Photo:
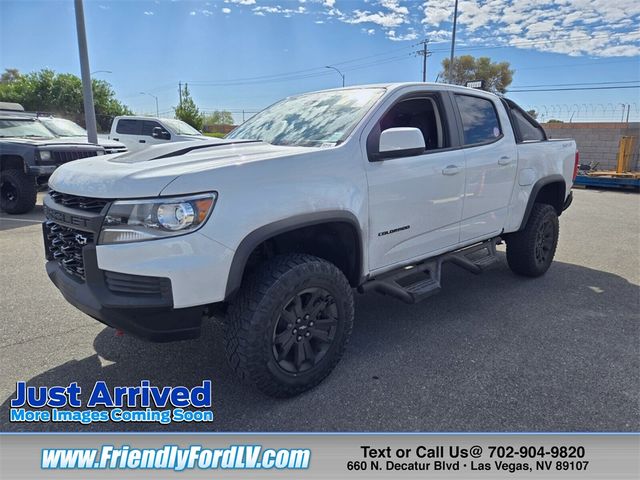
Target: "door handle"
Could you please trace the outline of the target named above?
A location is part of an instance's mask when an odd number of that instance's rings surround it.
[[[139,140],[139,143],[146,143],[146,140]]]
[[[510,157],[506,156],[502,156],[498,161],[498,164],[501,165],[509,165],[511,162],[512,161]]]
[[[119,141],[119,138],[115,138],[114,136],[113,140],[115,141]]]
[[[443,169],[442,172],[443,175],[453,175],[458,174],[461,170],[461,168],[455,165],[449,165]]]

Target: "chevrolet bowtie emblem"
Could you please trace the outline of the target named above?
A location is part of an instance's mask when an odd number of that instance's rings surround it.
[[[76,234],[75,237],[76,242],[81,245],[86,245],[88,241],[87,237],[84,236],[80,234]]]

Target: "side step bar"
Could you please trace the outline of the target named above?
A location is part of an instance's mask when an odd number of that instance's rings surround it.
[[[410,304],[416,303],[438,292],[441,288],[441,272],[443,263],[450,262],[472,273],[477,274],[481,273],[483,269],[497,261],[496,245],[502,242],[500,236],[453,252],[446,253],[436,257],[386,273],[363,284],[358,289],[361,294],[372,290],[382,294],[390,295]]]

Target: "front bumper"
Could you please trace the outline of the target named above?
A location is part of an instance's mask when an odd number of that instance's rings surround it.
[[[25,167],[27,169],[26,173],[30,175],[39,176],[50,176],[56,170],[57,166],[54,165],[50,166],[36,165],[35,165]]]
[[[185,308],[173,308],[170,281],[159,295],[116,294],[108,287],[104,271],[98,268],[97,263],[95,246],[87,246],[84,251],[85,277],[84,282],[67,273],[56,260],[47,261],[46,267],[49,277],[69,303],[93,318],[109,326],[125,331],[142,338],[157,342],[166,342],[199,337],[205,307],[200,306]]]
[[[96,245],[105,213],[109,205],[62,193],[73,198],[61,199],[74,207],[58,203],[48,194],[44,200],[45,221],[43,228],[48,275],[69,302],[88,315],[108,325],[154,341],[170,341],[198,337],[203,313],[207,306],[224,300],[227,278],[234,252],[199,232],[149,241],[104,245]]]

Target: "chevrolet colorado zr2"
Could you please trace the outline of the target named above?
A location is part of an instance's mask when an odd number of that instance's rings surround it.
[[[545,274],[553,259],[559,235],[558,218],[569,205],[578,156],[574,140],[549,140],[540,125],[512,101],[483,91],[443,84],[407,83],[343,88],[288,97],[251,118],[221,141],[197,141],[158,145],[141,151],[83,159],[59,167],[50,178],[43,227],[49,277],[71,304],[103,323],[153,341],[171,341],[198,337],[203,318],[224,314],[224,342],[229,363],[239,376],[270,396],[294,396],[318,384],[332,371],[344,352],[354,321],[354,291],[376,291],[413,304],[440,290],[442,264],[449,261],[476,274],[496,259],[496,243],[505,242],[508,265],[516,274],[535,277]]]

